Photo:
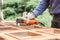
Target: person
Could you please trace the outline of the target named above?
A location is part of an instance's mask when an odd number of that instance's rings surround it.
[[[53,15],[53,18],[51,27],[56,28],[60,28],[60,0],[40,0],[39,4],[37,6],[30,15],[29,12],[26,17],[28,18],[26,19],[31,19],[36,17],[40,15],[49,7],[50,7],[50,14]]]

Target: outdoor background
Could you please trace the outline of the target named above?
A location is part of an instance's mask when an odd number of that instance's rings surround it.
[[[12,21],[16,20],[17,17],[22,17],[23,11],[24,0],[3,0],[3,7],[2,8],[4,16],[4,19],[8,21]],[[49,26],[47,27],[51,26],[51,20],[52,18],[50,14],[49,13],[49,7],[43,14],[43,15],[38,16],[37,19],[46,26]],[[29,12],[34,10],[34,9],[38,4],[40,0],[26,0],[26,8],[27,6],[26,11]]]

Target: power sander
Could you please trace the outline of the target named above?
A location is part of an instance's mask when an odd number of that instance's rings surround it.
[[[17,18],[16,20],[16,24],[17,26],[24,25],[32,25],[36,24],[36,25],[40,23],[38,20],[34,19],[30,19],[28,23],[26,22],[29,20],[22,18]]]

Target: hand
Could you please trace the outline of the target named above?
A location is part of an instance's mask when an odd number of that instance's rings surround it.
[[[35,17],[36,16],[32,13],[28,13],[25,17],[25,18],[31,20],[29,19],[34,19]]]
[[[27,20],[27,24],[28,24],[30,19],[34,19],[35,17],[36,16],[32,13],[28,13],[25,17]]]

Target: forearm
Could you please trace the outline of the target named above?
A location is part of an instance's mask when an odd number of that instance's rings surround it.
[[[49,1],[47,0],[42,0],[38,3],[40,4],[35,8],[33,12],[35,15],[35,16],[39,16],[40,15],[47,9],[49,5]]]

